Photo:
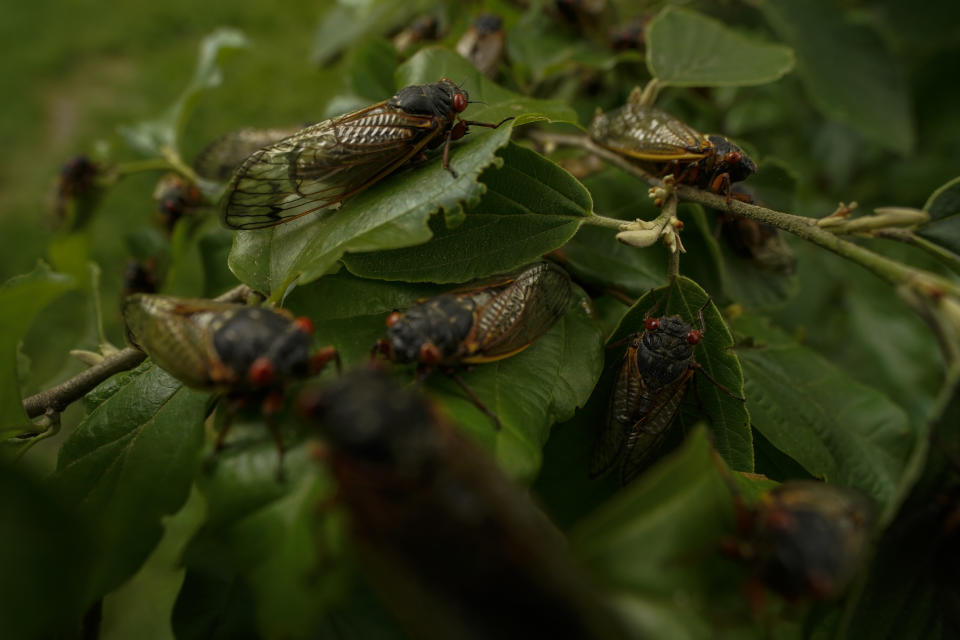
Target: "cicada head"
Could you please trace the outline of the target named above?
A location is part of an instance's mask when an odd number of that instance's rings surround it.
[[[753,532],[750,543],[755,570],[765,585],[790,600],[807,598],[824,599],[838,595],[849,583],[862,561],[866,550],[873,514],[872,507],[865,497],[851,490],[817,482],[789,481],[770,491],[764,498],[753,517]]]
[[[392,380],[386,372],[375,368],[357,368],[319,389],[308,389],[301,394],[298,401],[299,411],[312,425],[316,426],[326,441],[335,449],[354,457],[372,462],[409,467],[427,451],[431,428],[436,419],[432,411],[422,398]]]
[[[387,103],[389,107],[395,108],[409,114],[437,117],[451,121],[458,114],[465,110],[470,100],[467,92],[448,79],[443,79],[439,82],[421,85],[413,85],[405,87],[396,93]]]
[[[723,136],[715,135],[708,135],[708,140],[713,143],[715,156],[714,174],[727,173],[731,183],[742,181],[757,172],[757,165],[741,148]]]
[[[399,363],[418,362],[429,365],[444,363],[455,357],[474,324],[474,302],[468,297],[445,294],[430,298],[413,306],[402,314],[392,314],[388,319],[387,339],[391,346],[393,357]]]
[[[644,331],[637,342],[636,354],[638,370],[647,382],[654,388],[665,386],[678,379],[686,373],[694,363],[694,347],[701,340],[702,332],[693,328],[677,315],[646,319]]]

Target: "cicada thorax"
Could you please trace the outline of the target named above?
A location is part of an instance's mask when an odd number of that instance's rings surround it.
[[[189,386],[202,389],[236,392],[261,391],[277,387],[285,381],[312,373],[312,339],[305,324],[282,312],[261,308],[203,300],[147,295],[134,295],[125,300],[124,315],[132,342],[146,353],[162,368]]]
[[[324,387],[301,394],[301,409],[327,445],[324,458],[337,485],[336,498],[344,510],[360,564],[373,586],[384,593],[383,601],[394,610],[413,638],[468,638],[590,637],[619,638],[618,627],[585,576],[570,561],[563,540],[528,496],[503,475],[493,460],[449,424],[424,399],[396,383],[384,371],[357,369]],[[407,616],[414,600],[432,611],[431,616]]]
[[[465,340],[473,329],[476,322],[475,312],[478,305],[472,297],[447,294],[430,298],[411,307],[388,327],[387,334],[394,358],[400,363],[417,362],[430,365],[437,364],[451,365],[459,363]]]
[[[678,315],[646,318],[644,330],[632,335],[614,380],[608,405],[606,421],[597,439],[590,461],[590,476],[598,476],[619,461],[620,484],[626,484],[649,465],[676,419],[686,390],[698,367],[693,350],[702,338],[703,330],[694,329]]]
[[[740,555],[750,563],[754,575],[766,586],[789,600],[833,598],[838,595],[850,582],[864,557],[870,532],[873,510],[865,497],[849,489],[810,481],[788,481],[763,496],[759,504],[747,512],[746,530],[741,532]]]
[[[589,134],[596,143],[633,160],[648,172],[658,176],[672,175],[677,182],[693,185],[724,195],[731,195],[731,184],[744,180],[757,171],[756,164],[737,146],[723,136],[702,134],[692,127],[663,111],[639,104],[635,96],[628,104],[618,109],[597,115],[590,126]]]

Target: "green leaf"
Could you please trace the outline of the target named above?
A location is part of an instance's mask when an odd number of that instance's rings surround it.
[[[248,46],[248,41],[245,35],[238,30],[230,28],[219,28],[204,38],[200,46],[200,50],[193,78],[174,104],[159,118],[142,122],[131,126],[120,127],[120,132],[131,146],[147,155],[160,155],[165,148],[179,153],[179,140],[186,123],[202,91],[220,86],[223,78],[220,65],[230,51]]]
[[[614,601],[627,619],[639,626],[638,635],[653,637],[709,637],[702,625],[709,619],[708,610],[725,611],[728,627],[734,610],[746,618],[747,609],[737,583],[746,577],[719,554],[722,540],[733,533],[733,498],[715,459],[706,431],[700,427],[692,433],[682,448],[655,466],[577,526],[571,533],[571,543],[577,555],[616,597]],[[655,629],[671,628],[669,636],[651,635]]]
[[[3,635],[12,638],[34,638],[75,637],[82,614],[90,604],[89,579],[100,559],[95,533],[75,512],[73,507],[55,495],[38,479],[32,478],[21,469],[0,465],[0,602],[0,608],[3,612]],[[56,615],[51,615],[51,607],[56,607]]]
[[[319,556],[317,505],[329,491],[310,452],[310,444],[296,442],[296,433],[290,429],[284,430],[283,439],[288,448],[283,463],[284,480],[277,479],[278,453],[272,437],[262,420],[233,424],[224,450],[213,460],[211,469],[197,481],[208,505],[208,520],[189,544],[184,561],[190,573],[239,577],[241,593],[248,588],[256,609],[257,626],[264,637],[306,637],[309,630],[317,624],[324,606],[340,589],[340,577],[333,566],[319,566],[329,559]]]
[[[0,357],[5,363],[0,370],[0,439],[5,438],[33,430],[23,407],[20,391],[20,383],[17,369],[18,347],[43,309],[51,302],[66,292],[75,288],[75,278],[54,272],[45,264],[40,261],[31,273],[10,278],[0,288],[0,309],[4,310],[0,328]]]
[[[571,119],[576,117],[569,108],[558,103],[524,98],[490,83],[464,59],[454,53],[440,49],[426,49],[414,56],[397,71],[401,85],[434,82],[443,77],[464,78],[472,99],[485,102],[487,107],[470,114],[471,119],[496,122],[508,116],[516,117],[495,130],[476,129],[463,141],[452,146],[450,165],[459,175],[455,178],[441,166],[440,157],[436,156],[424,164],[389,177],[347,201],[340,209],[316,213],[266,230],[237,232],[230,256],[229,267],[244,283],[279,298],[291,283],[305,284],[332,270],[345,252],[393,249],[420,244],[430,239],[431,231],[427,223],[430,215],[442,209],[450,216],[458,215],[462,204],[478,200],[484,188],[476,179],[486,167],[498,161],[495,151],[507,144],[512,126],[545,118]]]
[[[344,263],[352,273],[364,277],[390,280],[423,281],[443,283],[460,282],[510,270],[528,263],[561,246],[574,234],[584,216],[591,215],[592,204],[589,193],[576,179],[555,164],[534,152],[511,143],[499,152],[504,165],[486,170],[480,177],[487,190],[480,202],[470,208],[462,224],[451,230],[435,218],[430,224],[435,237],[428,243],[411,248],[345,256]]]
[[[186,389],[176,380],[151,363],[145,363],[113,388],[115,393],[101,401],[81,423],[61,448],[53,483],[59,494],[76,505],[89,520],[100,524],[103,545],[112,552],[97,567],[92,577],[94,597],[106,593],[135,573],[162,536],[161,517],[179,510],[185,501],[199,463],[207,394]]]
[[[757,318],[743,315],[733,323],[737,333],[753,339],[754,347],[738,350],[746,381],[747,404],[755,427],[775,446],[802,465],[813,476],[840,484],[856,487],[884,506],[896,496],[900,477],[917,438],[903,410],[881,393],[848,377],[828,361]]]
[[[754,460],[750,416],[744,402],[723,392],[699,371],[694,380],[702,411],[709,419],[717,450],[730,466],[740,471],[753,471]],[[612,345],[643,329],[645,319],[650,313],[656,316],[679,315],[694,328],[699,328],[698,312],[708,300],[708,295],[697,283],[680,275],[671,285],[646,293],[625,313],[618,327],[609,338],[607,344]],[[743,374],[737,357],[731,350],[734,345],[733,337],[716,306],[711,302],[702,309],[706,330],[702,340],[695,350],[695,358],[707,374],[734,395],[743,396]],[[626,347],[622,346],[607,353],[607,363],[600,387],[608,393],[613,384],[614,376]]]
[[[930,215],[931,220],[917,229],[917,234],[938,244],[956,254],[960,255],[960,176],[948,182],[936,190],[929,198],[924,206],[924,210]]]
[[[256,625],[255,612],[255,601],[250,590],[238,576],[226,578],[219,572],[190,568],[186,573],[171,619],[172,629],[177,640],[253,640],[258,637],[253,631]]]
[[[362,45],[352,52],[346,64],[345,74],[349,84],[348,88],[354,95],[365,99],[369,102],[376,102],[382,100],[394,91],[394,72],[399,62],[396,50],[390,42],[380,39],[376,39]]]
[[[779,44],[767,44],[743,36],[711,18],[687,9],[668,7],[650,21],[646,31],[647,63],[650,73],[664,85],[685,86],[740,86],[764,84],[775,81],[791,71],[794,65],[794,54],[790,48]]]
[[[819,0],[798,3],[790,0],[767,0],[759,5],[767,20],[782,39],[793,47],[797,56],[797,70],[813,102],[823,114],[850,126],[884,147],[903,153],[913,148],[915,137],[909,86],[900,62],[876,32],[864,22],[856,23],[842,13],[835,3]]]

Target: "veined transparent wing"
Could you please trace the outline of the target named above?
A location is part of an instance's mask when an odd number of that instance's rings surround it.
[[[512,282],[483,304],[478,313],[473,337],[467,342],[475,342],[476,356],[464,358],[464,362],[484,362],[505,358],[527,347],[548,331],[567,309],[572,295],[569,277],[562,269],[550,263],[541,263],[518,274]]]
[[[244,128],[226,133],[209,144],[199,153],[193,163],[193,167],[200,177],[222,182],[227,180],[249,155],[260,149],[293,135],[305,127],[295,127],[264,129]]]
[[[418,153],[442,131],[443,122],[439,118],[407,113],[380,103],[367,108],[310,126],[289,137],[252,153],[235,172],[222,202],[221,216],[225,226],[236,229],[258,229],[273,226],[339,203],[386,176]]]

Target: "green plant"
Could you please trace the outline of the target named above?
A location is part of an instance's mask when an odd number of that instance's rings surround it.
[[[937,137],[957,126],[935,92],[957,90],[921,72],[926,63],[956,54],[947,6],[906,17],[894,3],[841,10],[830,4],[772,1],[715,10],[722,22],[689,9],[663,8],[646,25],[646,52],[611,53],[596,39],[543,13],[502,3],[508,49],[498,85],[443,45],[426,46],[403,61],[382,36],[428,4],[387,11],[384,3],[335,6],[318,32],[317,60],[347,48],[339,68],[346,81],[330,112],[383,100],[401,87],[451,78],[470,90],[472,120],[515,119],[494,130],[476,129],[452,147],[453,178],[435,158],[374,184],[329,216],[313,215],[268,230],[229,232],[219,226],[211,206],[179,219],[167,238],[146,220],[126,238],[132,256],[156,259],[166,293],[234,296],[238,283],[315,322],[317,345],[335,344],[349,367],[366,360],[389,312],[467,281],[504,272],[553,253],[577,280],[574,303],[551,331],[517,356],[477,367],[463,376],[504,425],[500,431],[443,375],[427,380],[424,390],[517,481],[529,484],[569,539],[572,551],[606,587],[637,632],[656,637],[801,635],[929,637],[951,635],[947,603],[960,590],[955,577],[939,575],[955,510],[960,304],[957,186],[950,147]],[[163,518],[182,509],[193,486],[206,504],[205,518],[182,554],[186,574],[172,618],[179,637],[371,635],[398,633],[357,579],[342,546],[342,521],[316,512],[332,488],[305,435],[287,420],[286,481],[276,482],[274,441],[258,419],[235,424],[227,449],[204,471],[200,458],[214,438],[203,427],[212,396],[185,388],[133,349],[115,349],[106,337],[115,322],[99,299],[100,269],[118,271],[120,264],[89,265],[98,201],[66,189],[63,228],[48,242],[46,263],[4,284],[0,427],[10,458],[60,429],[61,412],[82,395],[85,415],[74,418],[51,479],[40,480],[5,461],[0,469],[2,505],[0,594],[13,638],[75,631],[82,616],[139,571],[164,534]],[[772,597],[761,612],[752,610],[742,592],[747,570],[717,554],[723,538],[734,534],[733,499],[712,447],[730,469],[775,481],[811,477],[859,489],[878,505],[872,562],[841,601],[792,607]],[[692,320],[708,293],[714,301],[697,359],[738,401],[696,376],[667,446],[677,451],[622,491],[614,479],[588,480],[588,454],[620,357],[602,347],[638,330],[652,307]],[[686,185],[670,186],[582,135],[594,109],[619,107],[638,84],[645,98],[704,131],[718,131],[738,140],[761,167],[747,182],[760,207]],[[127,161],[92,153],[98,198],[129,176],[170,170],[199,188],[207,203],[216,202],[224,185],[198,177],[186,158],[182,134],[204,92],[232,79],[221,71],[223,53],[249,45],[242,33],[222,29],[205,40],[193,80],[164,116],[123,129],[125,140],[145,157]],[[76,344],[19,348],[61,295],[108,322],[84,342],[91,368],[42,393],[21,395],[28,359],[58,358]],[[726,243],[717,231],[722,211],[785,231],[797,269],[774,268]],[[921,546],[917,522],[930,529],[933,542],[912,564],[896,560],[900,539]],[[606,165],[579,179],[563,168],[590,152]],[[472,16],[452,9],[442,12],[451,46]],[[835,201],[854,199],[878,213],[855,216]],[[741,481],[749,495],[771,484],[749,476]],[[665,203],[657,208],[647,195],[651,185]]]

